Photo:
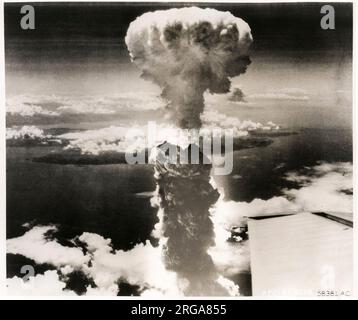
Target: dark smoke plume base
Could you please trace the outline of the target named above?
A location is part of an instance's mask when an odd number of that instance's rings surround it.
[[[210,247],[215,245],[213,225],[209,211],[219,198],[219,192],[211,186],[210,179],[211,165],[203,164],[203,156],[201,153],[201,164],[170,164],[165,156],[155,162],[155,172],[156,182],[159,187],[158,192],[160,199],[160,207],[163,213],[162,234],[167,239],[163,249],[164,262],[167,269],[176,272],[180,280],[185,283],[183,291],[185,295],[194,296],[219,296],[228,295],[227,290],[217,282],[219,275],[210,256],[207,252]],[[188,147],[190,153],[197,145],[192,145]],[[181,151],[177,147],[178,156]]]

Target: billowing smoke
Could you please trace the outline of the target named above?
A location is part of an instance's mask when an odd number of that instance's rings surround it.
[[[164,261],[167,269],[176,272],[179,279],[185,280],[184,293],[191,296],[208,295],[227,295],[228,293],[218,282],[218,274],[211,257],[208,253],[208,248],[215,246],[213,224],[209,214],[209,209],[219,199],[219,192],[210,184],[210,177],[211,165],[197,165],[193,164],[181,165],[172,165],[163,161],[155,161],[155,176],[158,187],[159,204],[163,214],[162,229],[162,234],[166,240],[163,249]]]
[[[252,42],[252,38],[249,26],[246,22],[228,12],[223,12],[212,9],[201,9],[196,7],[166,10],[145,13],[130,24],[125,40],[133,62],[141,69],[143,77],[151,80],[162,88],[162,97],[167,100],[169,114],[181,128],[199,128],[201,124],[200,116],[204,108],[204,101],[203,94],[207,90],[213,93],[227,93],[230,89],[230,78],[244,73],[250,62],[248,50]]]
[[[162,97],[168,101],[167,109],[171,119],[180,127],[186,129],[199,129],[202,124],[200,116],[204,109],[204,93],[207,89],[212,93],[225,93],[230,91],[230,78],[245,72],[249,63],[248,50],[252,40],[249,26],[241,19],[235,17],[228,12],[193,7],[145,13],[130,24],[125,40],[133,62],[141,69],[143,78],[151,80],[162,88]],[[207,250],[215,244],[213,223],[210,217],[210,209],[219,197],[219,193],[210,183],[211,165],[204,165],[202,152],[200,164],[171,164],[168,155],[158,146],[153,152],[162,156],[159,161],[157,156],[154,162],[159,204],[158,215],[161,219],[161,226],[164,262],[168,270],[175,271],[184,286],[184,295],[225,295],[230,294],[219,275],[212,259]],[[188,147],[188,153],[199,146],[193,144]],[[182,150],[179,146],[175,146],[178,156]],[[234,284],[234,292],[238,291]]]

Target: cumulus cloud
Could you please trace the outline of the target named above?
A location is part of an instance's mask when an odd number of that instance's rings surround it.
[[[166,142],[186,148],[192,139],[190,131],[181,129],[172,124],[162,123],[154,123],[147,125],[117,126],[113,126],[97,129],[71,132],[56,136],[56,137],[70,142],[65,149],[74,149],[79,150],[83,153],[98,155],[103,152],[132,152],[137,151],[141,152],[147,148],[152,148]],[[247,136],[252,132],[259,130],[270,131],[276,131],[280,129],[280,126],[270,121],[265,124],[248,120],[241,120],[235,117],[231,117],[216,111],[205,111],[202,117],[203,125],[198,132],[200,137],[206,137],[215,135],[215,130],[222,129],[221,134],[224,134],[224,130],[229,129],[234,138],[239,138]],[[156,126],[152,132],[153,126]]]
[[[239,118],[227,115],[214,110],[204,112],[202,117],[204,126],[208,128],[217,127],[225,129],[230,129],[234,130],[234,137],[238,137],[247,135],[250,131],[261,130],[259,129],[266,130],[279,130],[280,126],[276,124],[269,120],[265,125],[259,122],[255,122],[250,120],[240,120]]]
[[[221,274],[226,277],[234,276],[242,272],[248,272],[250,269],[250,262],[249,245],[247,241],[243,242],[229,242],[228,240],[231,236],[230,230],[232,225],[238,224],[232,224],[224,220],[226,219],[220,216],[221,211],[216,207],[213,208],[211,217],[214,225],[215,245],[209,248],[208,252],[212,258],[215,265]],[[222,200],[218,200],[219,204]],[[236,222],[239,220],[236,217]]]
[[[180,294],[177,283],[175,273],[166,270],[162,261],[161,252],[161,248],[152,246],[149,241],[145,244],[139,244],[129,251],[116,250],[113,254],[109,239],[105,239],[99,235],[90,233],[84,233],[78,238],[81,242],[85,243],[91,257],[91,266],[84,266],[84,272],[92,277],[96,285],[100,288],[109,288],[120,279],[125,279],[129,284],[138,285],[145,289],[153,289],[169,295]]]
[[[284,197],[276,197],[266,200],[256,199],[249,203],[245,202],[225,201],[223,189],[220,198],[212,209],[211,214],[214,226],[215,238],[215,245],[209,249],[209,253],[212,257],[215,264],[225,277],[229,277],[242,272],[250,272],[250,264],[249,241],[241,241],[242,239],[233,242],[227,241],[232,235],[232,227],[246,227],[246,218],[258,215],[270,214],[294,213],[298,212],[299,208],[296,204],[292,203]]]
[[[248,51],[252,41],[251,31],[247,23],[228,12],[223,12],[213,9],[192,7],[151,12],[145,13],[130,24],[125,40],[133,62],[142,70],[142,76],[152,81],[160,86],[162,90],[162,97],[168,101],[168,110],[172,119],[182,128],[197,128],[201,126],[200,116],[204,108],[204,101],[203,94],[207,90],[213,93],[227,93],[230,88],[230,78],[245,72],[249,64]]]
[[[45,134],[43,130],[35,126],[23,126],[21,127],[14,127],[6,128],[6,135],[7,145],[13,146],[30,145],[59,145],[66,144],[66,141],[63,140],[49,134]]]
[[[97,155],[102,152],[112,151],[115,152],[125,152],[130,147],[134,148],[132,150],[145,148],[145,132],[142,127],[125,127],[112,126],[104,128],[67,133],[57,136],[62,139],[68,139],[70,142],[66,149],[78,149],[83,153],[93,154]],[[131,132],[134,134],[127,134]]]
[[[353,174],[352,163],[322,163],[307,171],[308,175],[303,174],[303,173],[291,172],[287,174],[287,179],[298,183],[302,187],[299,189],[292,189],[284,191],[287,196],[294,199],[293,201],[304,211],[317,211],[330,212],[334,211],[351,213],[353,209],[352,184]]]
[[[84,255],[80,248],[65,247],[63,246],[55,240],[48,240],[45,235],[49,232],[55,231],[57,227],[51,226],[36,226],[25,233],[23,236],[7,240],[7,253],[19,254],[29,258],[40,264],[47,263],[59,267],[69,265],[78,268],[89,261],[89,257]]]
[[[21,127],[17,127],[7,128],[6,131],[6,138],[7,140],[14,139],[16,140],[21,139],[33,139],[31,140],[40,139],[44,139],[51,138],[51,136],[49,135],[45,135],[43,130],[35,126],[23,126]]]
[[[46,297],[51,296],[77,296],[76,292],[66,289],[66,281],[61,278],[58,271],[54,270],[49,270],[44,272],[44,274],[39,274],[29,277],[28,281],[25,281],[21,278],[15,276],[7,279],[7,294],[15,296],[42,296]],[[85,294],[87,296],[115,296],[118,292],[118,286],[114,284],[107,288],[103,288],[87,286]]]
[[[323,162],[318,165],[311,167],[304,168],[302,172],[298,171],[286,173],[285,179],[289,181],[293,181],[298,183],[298,189],[282,189],[284,195],[273,197],[267,200],[255,199],[250,202],[244,202],[226,201],[221,198],[215,205],[215,216],[218,222],[226,224],[226,228],[232,225],[240,224],[243,217],[251,217],[259,215],[286,214],[308,211],[337,211],[352,212],[352,195],[350,191],[352,188],[352,164],[348,162],[342,163],[327,163]]]
[[[67,296],[76,295],[74,291],[69,290],[65,290],[66,284],[65,282],[61,281],[59,276],[56,270],[49,270],[43,274],[39,274],[33,277],[30,277],[28,281],[24,282],[22,278],[17,277],[9,278],[7,280],[7,294],[17,296]]]
[[[246,218],[265,215],[296,214],[303,212],[323,211],[324,212],[341,212],[352,213],[353,208],[352,183],[352,163],[328,163],[322,162],[316,166],[303,168],[303,170],[288,173],[285,178],[290,181],[297,182],[299,188],[295,189],[286,189],[282,190],[284,195],[271,198],[267,200],[255,199],[250,202],[245,202],[225,201],[223,191],[220,192],[221,196],[211,211],[215,234],[215,245],[209,251],[215,263],[224,276],[229,276],[249,270],[249,241],[228,242],[227,240],[231,235],[232,226],[238,227],[246,225]]]
[[[139,152],[143,151],[147,148],[152,148],[165,142],[175,145],[187,146],[190,139],[190,133],[187,131],[183,131],[173,125],[161,124],[155,124],[153,123],[148,125],[133,125],[129,127],[119,126],[112,126],[104,128],[74,132],[70,132],[59,136],[57,138],[69,140],[69,144],[65,149],[76,149],[84,153],[97,155],[104,152]]]
[[[37,262],[50,264],[57,267],[57,271],[46,271],[44,275],[38,274],[25,283],[19,276],[7,279],[9,294],[20,295],[75,295],[73,291],[66,289],[66,277],[75,270],[80,270],[89,278],[93,280],[96,287],[90,285],[86,287],[85,295],[118,295],[118,282],[123,281],[129,284],[139,286],[141,295],[145,297],[158,297],[179,296],[183,295],[183,289],[189,284],[178,279],[176,273],[166,269],[162,257],[162,246],[153,247],[148,240],[145,244],[139,244],[127,251],[119,250],[113,250],[110,239],[106,239],[97,234],[85,232],[73,242],[82,246],[69,247],[61,245],[55,240],[47,239],[46,234],[50,231],[57,231],[54,226],[35,226],[20,237],[7,240],[7,253],[20,254]],[[229,280],[220,277],[216,280],[227,289],[230,294],[238,295],[238,287]],[[86,254],[81,250],[83,245],[86,249]]]
[[[290,201],[286,198],[282,196],[274,197],[267,200],[258,199],[258,198],[250,202],[221,201],[216,205],[216,209],[220,214],[221,220],[226,222],[228,225],[232,225],[237,224],[240,220],[242,218],[268,214],[296,213],[301,209],[297,204]]]
[[[63,145],[66,150],[78,150],[83,154],[89,154],[98,155],[105,152],[142,152],[147,148],[151,148],[166,142],[184,147],[188,146],[192,140],[192,134],[188,131],[179,129],[173,125],[163,123],[155,124],[155,134],[149,133],[150,128],[146,125],[118,126],[111,126],[97,129],[77,131],[71,131],[63,134],[53,135],[45,134],[43,130],[35,126],[27,126],[6,128],[6,138],[9,143],[17,145],[22,144],[55,145],[53,144]],[[207,112],[204,116],[204,125],[198,132],[200,137],[212,137],[216,129],[222,129],[221,134],[224,134],[224,129],[229,129],[234,138],[244,137],[255,130],[278,130],[279,126],[271,122],[264,125],[247,120],[241,122],[239,119],[214,112]]]
[[[57,231],[55,226],[36,226],[18,238],[7,239],[7,253],[19,254],[31,259],[40,264],[45,263],[55,266],[60,274],[67,277],[74,269],[79,270],[92,279],[97,287],[87,286],[86,295],[116,295],[118,291],[118,281],[124,280],[130,284],[140,286],[142,291],[151,290],[167,295],[180,295],[181,291],[177,283],[176,274],[165,269],[161,254],[161,247],[153,247],[149,241],[145,244],[139,244],[129,251],[113,250],[110,239],[106,239],[99,235],[92,233],[84,233],[76,239],[85,246],[87,253],[83,253],[81,246],[70,247],[61,245],[55,240],[47,239],[46,234],[50,231]],[[29,287],[28,292],[32,293],[36,291],[40,296],[43,292],[42,283],[49,278],[48,294],[67,294],[67,291],[63,292],[65,281],[59,279],[56,272],[49,271],[43,276],[38,274],[35,279],[36,286]],[[13,292],[20,294],[23,283],[22,279],[15,277],[8,280],[8,285]]]
[[[158,225],[154,233],[161,239],[159,247],[154,247],[148,242],[144,244],[139,244],[127,251],[112,249],[111,240],[97,234],[85,232],[73,241],[74,247],[63,246],[54,239],[55,233],[50,238],[49,234],[57,231],[55,226],[37,226],[26,232],[23,236],[7,240],[7,252],[14,254],[20,254],[31,259],[40,264],[46,263],[57,267],[57,271],[48,271],[43,275],[36,275],[34,285],[26,287],[21,278],[15,277],[7,280],[10,294],[66,295],[75,293],[65,289],[66,285],[65,278],[75,270],[80,270],[95,283],[96,287],[87,286],[85,295],[116,295],[118,291],[118,282],[123,281],[140,287],[141,295],[146,297],[173,296],[182,295],[188,284],[178,278],[176,273],[166,269],[162,256],[162,247],[165,243],[165,238],[157,231],[163,227]],[[250,202],[243,202],[225,201],[223,191],[214,207],[210,209],[211,217],[214,227],[215,245],[208,250],[219,273],[218,282],[221,286],[225,287],[230,295],[238,295],[238,286],[227,278],[242,272],[248,272],[250,268],[249,247],[249,241],[237,237],[237,241],[227,241],[232,235],[232,227],[245,227],[245,217],[289,213],[293,214],[308,211],[327,211],[352,212],[352,163],[328,163],[322,162],[316,166],[304,168],[295,172],[290,172],[285,176],[289,181],[298,183],[298,189],[283,190],[284,195],[266,200],[256,199]]]

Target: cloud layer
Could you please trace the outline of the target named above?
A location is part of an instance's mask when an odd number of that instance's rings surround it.
[[[71,290],[66,289],[66,277],[75,270],[81,270],[88,278],[93,279],[95,286],[87,285],[85,295],[116,295],[118,291],[118,283],[122,281],[139,287],[142,296],[150,297],[182,295],[187,284],[179,280],[175,272],[167,271],[162,259],[162,240],[157,248],[150,243],[140,244],[127,251],[113,249],[110,239],[105,239],[101,235],[85,232],[73,241],[72,247],[62,245],[56,241],[56,226],[35,226],[20,237],[7,240],[7,253],[20,254],[40,264],[47,263],[56,267],[57,271],[48,271],[43,275],[36,275],[31,286],[26,286],[19,277],[8,278],[8,289],[11,294],[63,295],[74,294]],[[225,201],[223,192],[210,212],[214,227],[215,239],[215,245],[208,250],[220,275],[217,281],[226,288],[233,296],[238,294],[238,287],[227,278],[250,270],[249,245],[249,240],[238,237],[233,241],[227,241],[232,235],[232,228],[245,227],[245,217],[258,215],[290,213],[295,214],[306,211],[339,211],[352,212],[352,163],[327,163],[323,162],[313,167],[307,167],[295,172],[290,172],[286,175],[286,179],[297,183],[297,189],[282,190],[283,195],[266,200],[256,199],[248,203],[244,202]],[[156,226],[154,235],[161,239],[160,226]],[[162,213],[158,212],[159,219]]]
[[[64,149],[73,150],[78,150],[84,154],[90,154],[97,155],[104,152],[128,152],[141,151],[161,144],[165,142],[186,147],[191,140],[189,131],[179,129],[176,126],[164,123],[155,123],[155,131],[148,131],[152,129],[148,125],[112,126],[96,129],[70,132],[55,136],[58,140],[70,142]],[[270,121],[265,124],[248,120],[241,121],[240,119],[224,115],[214,111],[208,111],[203,114],[203,127],[198,131],[200,136],[204,137],[211,136],[216,130],[221,129],[221,133],[224,134],[224,130],[229,129],[234,138],[246,137],[251,133],[258,131],[263,131],[267,133],[274,132],[279,132],[280,126]],[[7,129],[9,132],[8,137],[14,137],[23,138],[22,131],[26,130],[20,127]],[[43,137],[43,131],[33,126],[30,129]]]
[[[246,225],[246,218],[249,217],[265,215],[296,214],[303,212],[312,212],[316,211],[331,212],[342,212],[352,214],[353,210],[352,179],[352,172],[353,168],[352,163],[330,163],[322,162],[317,165],[312,167],[307,167],[297,172],[289,172],[286,176],[286,180],[297,182],[297,189],[286,189],[282,190],[283,196],[274,197],[267,200],[255,199],[250,202],[245,202],[225,201],[223,191],[221,191],[221,196],[212,210],[212,217],[214,226],[216,245],[209,250],[214,262],[222,272],[224,276],[231,276],[240,272],[244,272],[250,270],[249,253],[249,241],[239,241],[239,243],[234,245],[230,242],[224,241],[232,235],[231,231],[233,226],[237,227]]]
[[[24,126],[20,127],[12,127],[6,129],[6,137],[7,145],[11,146],[34,145],[58,145],[67,144],[64,140],[56,137],[49,134],[45,134],[44,130],[41,129],[35,126]]]

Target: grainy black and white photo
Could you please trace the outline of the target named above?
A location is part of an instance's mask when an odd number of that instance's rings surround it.
[[[327,297],[346,298],[353,295],[353,194],[352,91],[353,4],[334,2],[247,3],[191,2],[6,2],[4,6],[6,137],[6,274],[7,295],[14,296],[136,296],[151,299],[178,297]]]

